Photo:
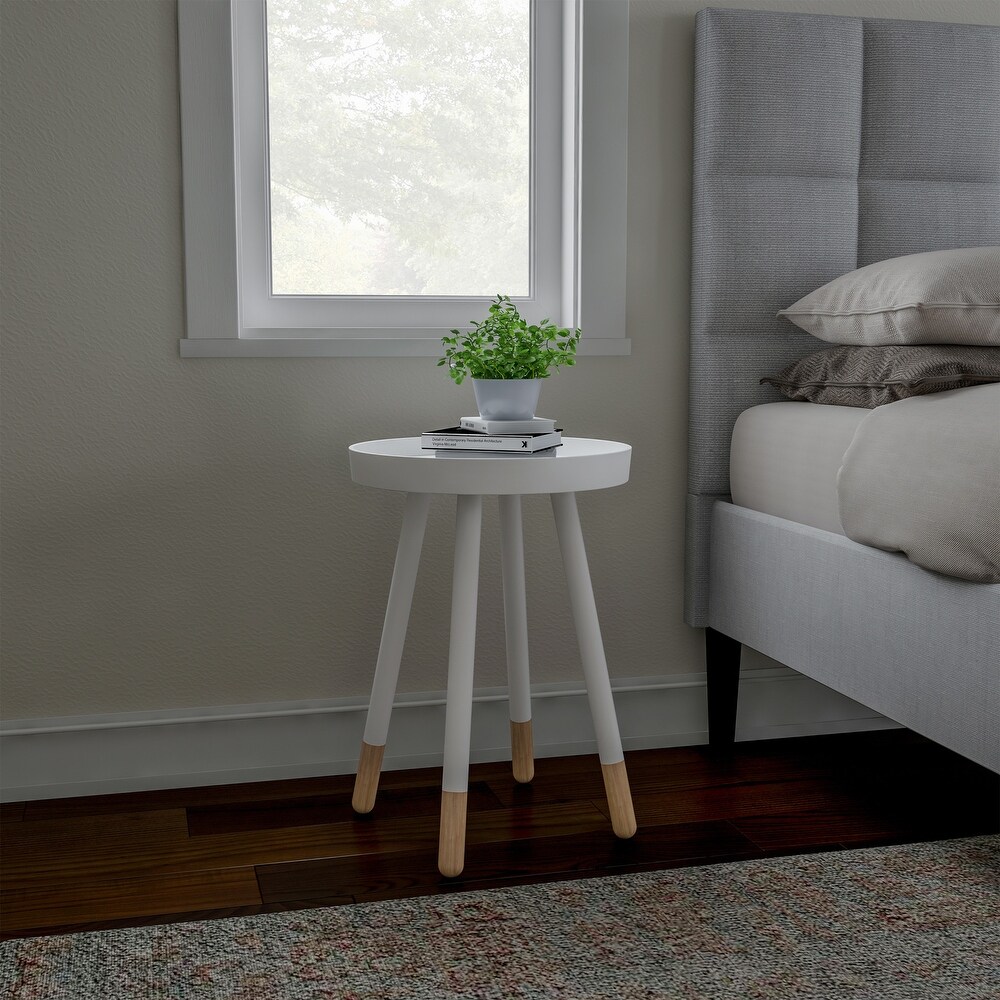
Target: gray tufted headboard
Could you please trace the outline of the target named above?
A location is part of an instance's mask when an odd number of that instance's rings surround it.
[[[776,311],[838,275],[877,260],[934,249],[1000,244],[1000,27],[731,10],[707,9],[698,13],[694,137],[691,339],[685,619],[693,626],[707,625],[709,528],[712,505],[729,494],[729,442],[735,418],[747,407],[780,398],[772,388],[759,386],[758,379],[825,345],[775,316]]]

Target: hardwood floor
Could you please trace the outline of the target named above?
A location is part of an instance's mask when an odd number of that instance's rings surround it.
[[[1000,832],[1000,778],[904,730],[738,744],[722,754],[699,746],[634,752],[626,756],[640,831],[628,842],[612,836],[597,756],[538,760],[532,785],[516,785],[507,762],[472,766],[466,868],[458,879],[443,879],[436,870],[440,770],[430,769],[386,773],[373,814],[358,818],[351,809],[352,775],[10,804],[0,812],[3,851],[0,917],[3,938],[330,905],[871,845]]]

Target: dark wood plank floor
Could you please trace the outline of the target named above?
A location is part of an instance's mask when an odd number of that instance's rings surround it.
[[[700,747],[642,751],[626,756],[640,830],[632,841],[619,841],[611,834],[598,761],[593,756],[539,760],[532,785],[516,785],[505,763],[475,765],[471,773],[467,859],[462,877],[444,880],[436,870],[440,772],[436,768],[384,774],[375,812],[358,819],[350,808],[352,776],[283,781],[12,804],[2,810],[2,933],[5,938],[368,901],[850,847],[965,836],[1000,830],[1000,778],[904,730],[738,744],[728,755]]]

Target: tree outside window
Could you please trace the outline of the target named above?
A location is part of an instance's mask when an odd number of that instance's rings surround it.
[[[530,295],[531,87],[530,0],[267,0],[267,41],[272,293],[279,295],[491,296],[498,293]]]

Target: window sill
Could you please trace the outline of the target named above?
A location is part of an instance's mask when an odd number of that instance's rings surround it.
[[[441,338],[394,338],[356,337],[336,339],[329,338],[299,339],[276,338],[264,339],[232,338],[207,339],[185,338],[180,340],[180,356],[184,358],[273,358],[344,357],[439,357],[442,353]],[[629,338],[585,338],[579,343],[579,356],[629,356],[632,352]]]

